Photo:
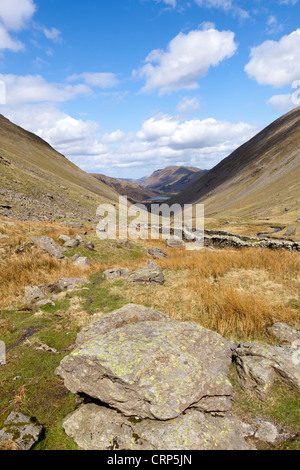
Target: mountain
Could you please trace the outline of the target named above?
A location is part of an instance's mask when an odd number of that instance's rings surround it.
[[[196,181],[203,175],[204,171],[194,167],[174,166],[170,166],[156,171],[139,184],[144,187],[162,193],[174,194],[182,191],[186,189],[195,181]]]
[[[143,187],[139,185],[125,180],[108,177],[104,175],[100,174],[92,174],[92,176],[105,184],[110,187],[114,190],[120,195],[127,196],[129,200],[136,202],[140,202],[145,201],[151,198],[158,196],[158,193]]]
[[[171,200],[171,203],[204,203],[206,216],[236,216],[241,217],[272,216],[280,217],[287,213],[294,219],[299,213],[300,189],[300,106],[275,121],[221,162],[180,195]]]
[[[100,203],[118,201],[118,194],[112,189],[83,171],[61,154],[56,151],[46,142],[37,136],[12,123],[0,114],[0,216],[19,219],[44,220],[67,219],[76,219],[87,220],[95,218],[97,207]]]

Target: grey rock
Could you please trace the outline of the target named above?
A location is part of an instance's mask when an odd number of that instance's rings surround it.
[[[195,323],[171,321],[145,321],[126,325],[97,336],[82,344],[62,361],[56,372],[64,379],[65,385],[72,393],[84,393],[120,410],[124,414],[163,420],[174,418],[190,407],[201,407],[201,400],[205,397],[216,397],[214,405],[218,412],[228,411],[228,404],[224,397],[231,398],[232,387],[227,377],[232,355],[230,343],[216,333],[205,329]]]
[[[160,312],[141,305],[129,304],[107,315],[106,315],[100,319],[90,323],[84,328],[81,331],[78,335],[76,341],[76,345],[78,346],[90,340],[91,339],[109,332],[110,331],[117,329],[129,324],[142,322],[145,321],[167,321],[171,319]]]
[[[272,423],[268,421],[261,419],[258,418],[253,421],[253,425],[256,429],[256,431],[254,437],[262,441],[270,443],[274,443],[278,438],[279,437],[279,433],[277,427]]]
[[[64,245],[64,247],[69,248],[77,248],[80,244],[80,243],[78,239],[71,239],[67,241],[66,241]]]
[[[128,269],[124,268],[112,268],[114,269],[105,270],[103,274],[106,279],[111,279],[120,278],[126,278],[132,272]]]
[[[55,303],[50,299],[46,299],[38,301],[35,305],[37,306],[35,307],[40,307],[48,305],[55,306]]]
[[[89,281],[85,279],[77,278],[62,278],[57,281],[56,284],[59,290],[61,291],[65,290],[70,291],[74,290],[74,289],[82,286],[83,285],[89,284]]]
[[[121,239],[117,240],[117,247],[121,248],[124,247],[130,249],[132,248],[132,246],[129,240],[127,239]]]
[[[81,268],[85,268],[90,267],[91,264],[88,258],[86,257],[80,257],[74,262],[74,266]]]
[[[43,428],[41,425],[35,423],[33,419],[22,414],[18,412],[12,412],[4,422],[4,427],[0,431],[0,441],[12,441],[19,445],[23,450],[30,450],[39,440],[42,434]]]
[[[84,244],[85,248],[89,249],[91,251],[95,251],[95,245],[91,242],[87,242]]]
[[[267,329],[269,333],[281,342],[284,343],[292,344],[296,342],[300,342],[300,331],[297,330],[287,325],[288,324],[278,322],[278,323],[273,324],[273,326],[268,328]]]
[[[154,258],[155,259],[159,259],[166,258],[168,257],[166,253],[163,249],[157,247],[153,247],[148,250],[148,254]]]
[[[50,255],[58,259],[60,259],[64,258],[63,252],[61,247],[55,243],[53,239],[45,236],[40,236],[42,237],[32,237],[32,239],[31,239],[35,245],[39,246],[42,250],[46,252]]]
[[[29,286],[25,287],[25,295],[24,299],[25,303],[31,304],[40,301],[45,300],[49,300],[47,297],[39,287],[35,286]]]
[[[82,406],[64,419],[63,427],[68,436],[74,439],[78,446],[85,450],[186,450],[254,450],[256,449],[245,441],[245,437],[253,435],[254,429],[233,416],[221,417],[213,417],[195,410],[190,410],[175,419],[164,421],[155,421],[147,419],[141,420],[133,418],[128,418],[113,410],[92,404]]]
[[[60,235],[59,240],[64,241],[62,242],[67,242],[71,240],[72,238],[70,236],[64,235]]]
[[[289,346],[271,346],[252,343],[243,343],[235,350],[238,376],[241,387],[248,392],[256,392],[258,396],[261,400],[265,400],[275,379],[277,374],[287,383],[298,391],[300,391],[300,372],[299,349]]]
[[[166,247],[173,248],[184,248],[185,246],[185,244],[183,240],[177,239],[167,239],[165,243],[166,245]]]
[[[135,271],[130,274],[127,278],[128,282],[131,282],[137,284],[158,284],[162,285],[165,281],[164,276],[160,268],[153,260],[149,260],[146,266]]]

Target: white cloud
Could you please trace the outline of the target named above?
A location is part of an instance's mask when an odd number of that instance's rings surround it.
[[[76,164],[86,171],[93,172],[99,171],[107,173],[115,172],[116,176],[121,176],[123,170],[134,171],[139,168],[157,168],[165,166],[178,164],[208,168],[212,167],[228,155],[240,145],[251,138],[258,130],[246,123],[232,123],[211,118],[203,120],[182,120],[178,117],[162,114],[156,115],[144,122],[140,130],[135,133],[126,133],[119,129],[113,132],[102,134],[98,124],[92,121],[74,118],[56,108],[53,104],[26,104],[28,105],[6,106],[4,115],[17,124],[38,135]]]
[[[0,0],[0,20],[8,31],[20,31],[27,26],[28,23],[36,11],[36,7],[33,0]]]
[[[71,82],[76,81],[83,79],[85,83],[91,86],[102,88],[111,88],[116,87],[119,83],[118,79],[114,73],[83,73],[81,74],[75,74],[67,78],[67,81]]]
[[[44,78],[39,75],[33,75],[21,76],[10,74],[8,75],[0,74],[0,80],[5,81],[7,94],[6,99],[8,105],[13,105],[23,103],[59,102],[67,101],[74,98],[79,95],[86,95],[91,93],[91,89],[83,84],[74,85],[76,86],[54,83],[49,83]]]
[[[245,70],[249,77],[255,80],[260,84],[267,84],[279,88],[287,85],[291,85],[293,81],[300,77],[300,28],[288,35],[284,35],[279,41],[266,41],[260,45],[251,49],[251,55],[250,62],[246,65]]]
[[[60,43],[63,41],[62,36],[62,32],[57,29],[53,27],[50,29],[49,29],[44,26],[42,27],[41,28],[42,32],[43,32],[47,39],[49,39],[56,43]]]
[[[275,111],[286,112],[292,109],[296,106],[292,101],[292,94],[283,94],[279,95],[275,95],[270,98],[267,102]]]
[[[237,51],[237,45],[234,40],[234,33],[230,31],[219,31],[210,26],[204,29],[192,31],[187,34],[181,33],[177,36],[169,43],[166,51],[160,50],[154,50],[149,54],[145,60],[146,64],[136,71],[132,75],[145,79],[146,83],[141,91],[147,93],[159,90],[159,95],[182,89],[194,89],[198,87],[198,80],[207,74],[211,66],[216,66],[225,59],[231,57]]]
[[[232,12],[233,14],[238,16],[244,19],[250,17],[249,13],[245,10],[236,5],[234,1],[232,0],[195,0],[196,4],[197,4],[201,7],[210,8],[215,8],[222,9],[227,12]]]
[[[198,99],[194,97],[194,98],[185,97],[178,103],[177,110],[178,112],[182,114],[188,113],[190,112],[194,112],[198,110],[200,106],[199,103]]]
[[[24,45],[19,41],[12,38],[3,26],[3,25],[0,24],[0,50],[4,50],[6,49],[10,50],[14,52],[17,52],[23,49],[24,49]]]

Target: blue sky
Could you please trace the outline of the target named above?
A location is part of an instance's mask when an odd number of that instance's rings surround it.
[[[211,168],[272,121],[299,104],[300,68],[300,0],[249,1],[231,0],[71,0],[0,0],[0,113],[19,125],[39,135],[85,171],[102,173],[113,177],[137,178],[169,165],[190,165],[205,169]]]

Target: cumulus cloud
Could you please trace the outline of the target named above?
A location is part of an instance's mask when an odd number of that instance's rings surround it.
[[[249,63],[246,65],[245,70],[249,77],[255,80],[260,84],[266,84],[271,85],[277,88],[283,87],[291,84],[300,77],[300,29],[297,30],[288,35],[283,36],[279,41],[274,41],[270,40],[266,41],[260,45],[251,49],[251,55]]]
[[[118,86],[119,82],[117,76],[113,73],[90,73],[86,72],[81,74],[75,74],[67,78],[67,81],[72,82],[82,80],[88,85],[105,89],[106,88],[112,88]]]
[[[4,27],[0,23],[0,50],[4,50],[6,49],[10,50],[14,52],[17,52],[23,49],[24,49],[24,45],[19,41],[15,39],[13,39]]]
[[[282,112],[286,112],[292,109],[296,106],[292,101],[292,94],[283,94],[279,95],[275,95],[270,98],[267,102],[272,108],[273,110]]]
[[[33,75],[21,76],[10,74],[0,74],[0,79],[5,83],[7,92],[6,101],[8,105],[13,105],[23,103],[57,102],[63,102],[74,98],[79,95],[86,95],[91,93],[91,89],[83,84],[74,85],[76,86],[47,82],[44,78],[39,75]]]
[[[188,34],[180,33],[168,44],[166,51],[162,50],[154,50],[149,54],[145,60],[145,65],[132,74],[145,80],[145,85],[141,91],[147,93],[158,90],[160,95],[182,89],[194,89],[198,87],[198,80],[206,75],[212,66],[216,66],[225,59],[233,56],[237,49],[237,45],[234,40],[234,33],[230,31],[218,31],[213,26],[208,26],[201,30],[191,30]]]
[[[1,0],[0,5],[0,20],[7,30],[12,31],[21,31],[27,25],[29,21],[32,17],[36,10],[36,7],[33,0]]]

